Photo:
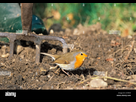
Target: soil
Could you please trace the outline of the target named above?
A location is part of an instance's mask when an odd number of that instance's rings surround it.
[[[67,76],[62,70],[56,69],[49,69],[51,65],[52,59],[51,57],[43,55],[40,56],[40,61],[39,65],[35,64],[35,58],[36,50],[34,45],[29,46],[22,43],[20,52],[14,55],[11,60],[5,57],[0,57],[0,72],[6,72],[11,74],[9,75],[0,75],[0,89],[35,89],[39,90],[48,89],[136,89],[136,84],[121,81],[107,78],[106,82],[107,82],[108,86],[104,87],[95,88],[90,86],[89,84],[92,79],[90,78],[95,77],[94,72],[100,72],[107,73],[107,76],[118,79],[125,80],[129,81],[128,77],[136,74],[136,54],[135,50],[136,44],[135,42],[136,36],[122,37],[115,34],[109,34],[105,31],[101,29],[101,24],[97,23],[97,24],[85,27],[80,24],[76,28],[72,29],[65,29],[65,31],[55,32],[49,35],[56,36],[64,38],[67,44],[73,44],[75,49],[80,49],[84,50],[87,54],[89,59],[85,59],[84,63],[80,69],[73,71],[65,71],[71,76]],[[44,52],[52,54],[63,54],[62,50],[62,46],[61,42],[57,41],[51,41],[45,40],[41,45],[41,52]],[[0,55],[4,54],[3,53],[3,48],[4,44],[0,42]],[[6,48],[5,54],[9,52],[9,46],[7,43]],[[69,48],[69,51],[74,50],[71,48]]]

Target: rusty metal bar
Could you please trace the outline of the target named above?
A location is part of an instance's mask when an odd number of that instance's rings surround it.
[[[13,56],[14,46],[14,41],[17,40],[22,40],[31,41],[35,43],[36,47],[36,57],[35,62],[38,63],[39,63],[40,57],[40,49],[42,40],[56,40],[60,41],[63,45],[63,53],[66,53],[67,51],[67,45],[64,39],[60,37],[51,36],[45,35],[37,35],[33,33],[30,33],[26,36],[25,34],[19,33],[14,33],[4,32],[0,32],[0,36],[3,37],[7,37],[9,39],[10,43],[10,54],[9,59]]]

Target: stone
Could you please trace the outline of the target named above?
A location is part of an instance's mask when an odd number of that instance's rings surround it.
[[[92,81],[91,79],[90,86],[91,87],[106,87],[108,85],[107,82],[106,82],[101,79],[93,79]]]

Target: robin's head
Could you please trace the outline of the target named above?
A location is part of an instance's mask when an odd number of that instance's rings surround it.
[[[86,58],[88,58],[86,53],[83,51],[77,51],[75,54],[76,61],[75,64],[75,68],[79,68],[83,63]]]
[[[87,54],[85,52],[81,51],[79,51],[76,56],[76,59],[84,61],[87,57],[88,58]]]

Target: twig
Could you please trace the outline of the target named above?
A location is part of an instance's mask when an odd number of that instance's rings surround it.
[[[122,52],[120,53],[122,53],[124,49],[128,46],[129,46],[131,45],[127,45],[123,48],[119,49],[112,54],[110,55],[115,56],[115,54],[121,50]]]
[[[90,77],[90,78],[79,83],[77,85],[83,84],[85,82],[91,79],[100,78],[99,76],[95,77]]]
[[[136,84],[136,83],[135,83],[131,81],[124,80],[116,78],[110,77],[106,77],[106,78],[115,80],[119,81],[126,82],[134,84]]]
[[[53,78],[55,74],[53,74],[53,76],[47,81],[49,81]]]
[[[54,73],[53,76],[47,81],[50,81],[55,75]],[[60,69],[60,68],[56,70],[55,73],[57,73]]]
[[[136,83],[135,83],[131,81],[124,80],[116,78],[105,76],[107,77],[103,76],[105,77],[97,76],[96,77],[90,78],[81,82],[78,84],[77,85],[83,84],[85,82],[91,79],[102,78],[110,79],[119,81],[126,82],[133,84],[135,84],[136,86]]]
[[[66,81],[58,83],[57,85],[57,89],[59,89],[60,85],[61,84],[65,84],[67,80],[66,78]]]
[[[123,66],[123,69],[126,65],[131,67],[126,68],[129,69],[132,73],[134,76],[134,72],[130,69],[132,69],[132,65],[131,64],[127,64]]]
[[[126,62],[131,52],[134,45],[134,41],[135,42],[133,39],[132,44],[130,47],[130,49],[126,57],[125,58],[125,62]]]

